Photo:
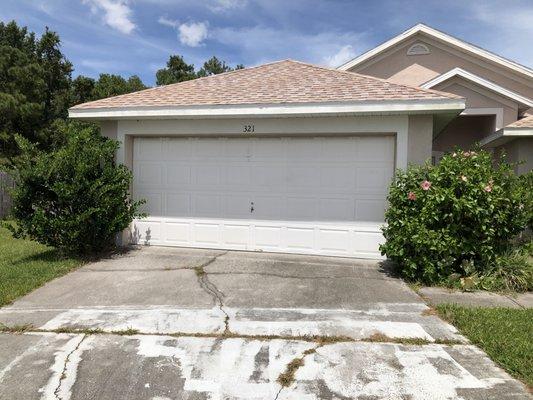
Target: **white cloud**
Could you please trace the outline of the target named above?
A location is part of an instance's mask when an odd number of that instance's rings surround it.
[[[339,49],[336,53],[331,56],[324,57],[324,60],[328,66],[333,67],[338,67],[343,64],[352,59],[356,57],[356,53],[352,45],[345,45]]]
[[[229,10],[241,8],[247,5],[247,0],[213,0],[211,4],[208,5],[208,8],[212,11],[216,13],[224,12]]]
[[[183,44],[192,47],[197,47],[201,45],[204,40],[208,37],[208,22],[197,22],[181,23],[176,20],[172,20],[164,16],[160,16],[158,22],[162,25],[167,26],[173,28],[177,30],[179,40]]]
[[[208,34],[208,24],[205,22],[192,23],[184,23],[178,26],[179,38],[181,43],[191,47],[197,47],[207,38]]]
[[[132,11],[128,4],[128,0],[83,0],[84,4],[89,4],[93,13],[96,14],[102,14],[103,20],[105,24],[125,34],[131,34],[136,28],[136,24],[131,20]]]
[[[174,28],[177,28],[179,24],[178,21],[172,20],[164,16],[160,16],[158,20],[158,23],[162,25]]]

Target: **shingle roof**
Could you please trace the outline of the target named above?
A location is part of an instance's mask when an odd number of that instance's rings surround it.
[[[73,109],[87,109],[145,107],[164,107],[260,104],[347,102],[414,100],[440,100],[461,99],[453,94],[392,83],[385,80],[348,72],[321,67],[291,60],[284,60],[249,68],[159,87],[85,103],[73,107]]]
[[[533,128],[533,115],[526,115],[525,117],[510,124],[505,127],[506,128]]]

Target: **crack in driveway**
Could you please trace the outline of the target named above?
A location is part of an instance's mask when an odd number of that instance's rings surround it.
[[[216,285],[209,280],[207,272],[206,273],[205,268],[216,261],[220,257],[226,255],[229,251],[224,252],[216,255],[206,262],[194,268],[197,276],[197,280],[201,288],[208,294],[212,297],[215,305],[217,305],[221,312],[225,315],[224,322],[225,328],[224,333],[230,333],[229,324],[229,315],[224,308],[223,299],[226,295],[220,291]]]
[[[62,400],[62,399],[59,394],[61,390],[62,383],[66,379],[67,375],[68,363],[69,365],[70,358],[75,352],[79,350],[80,347],[83,342],[87,337],[87,335],[83,334],[80,340],[72,351],[68,353],[66,357],[64,362],[63,369],[59,378],[58,384],[56,388],[53,393],[54,393],[55,398],[58,400]]]

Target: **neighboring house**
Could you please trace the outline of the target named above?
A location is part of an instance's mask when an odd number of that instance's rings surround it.
[[[505,150],[511,162],[526,161],[516,169],[521,173],[529,171],[533,168],[533,117],[526,118],[527,112],[533,105],[533,70],[422,24],[419,24],[343,65],[338,69],[386,79],[392,82],[453,93],[466,98],[466,109],[445,127],[435,126],[433,142],[433,156],[436,161],[441,155],[457,146],[467,148],[479,141],[484,148],[495,149],[495,155]]]
[[[339,71],[288,60],[146,90],[78,105],[69,110],[70,117],[100,122],[103,134],[120,142],[116,160],[131,168],[134,174],[133,197],[146,199],[149,218],[133,221],[132,241],[147,244],[379,258],[378,245],[384,240],[379,227],[383,224],[388,188],[395,169],[407,167],[408,163],[421,163],[431,156],[434,127],[444,127],[465,109],[465,99],[454,94],[408,86],[349,72]]]

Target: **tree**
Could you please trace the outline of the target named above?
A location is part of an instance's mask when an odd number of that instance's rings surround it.
[[[160,69],[156,72],[156,85],[166,85],[193,79],[196,77],[194,69],[194,65],[188,64],[184,61],[183,57],[178,55],[172,55],[168,60],[166,68]]]
[[[96,82],[93,78],[87,77],[80,75],[72,81],[71,88],[71,105],[75,105],[94,100],[93,93]]]
[[[102,99],[103,98],[120,95],[137,91],[142,90],[147,88],[142,82],[138,76],[134,75],[127,80],[118,75],[108,74],[100,74],[98,81],[95,84],[92,93],[92,100]]]
[[[58,118],[64,118],[67,112],[69,83],[71,79],[72,66],[60,51],[60,41],[58,35],[47,28],[41,38],[37,39],[34,33],[28,32],[27,28],[19,26],[13,21],[6,24],[0,22],[0,155],[10,159],[18,153],[13,134],[17,133],[44,148],[50,148],[50,143],[43,130]]]
[[[218,74],[234,70],[228,65],[227,65],[225,61],[220,61],[217,57],[213,56],[203,64],[203,67],[198,71],[197,76],[202,77]],[[242,68],[244,66],[240,65]]]

